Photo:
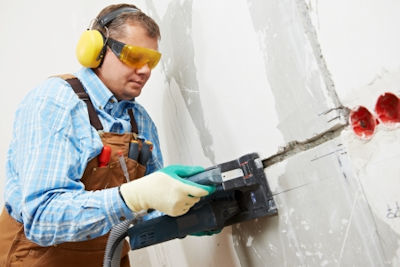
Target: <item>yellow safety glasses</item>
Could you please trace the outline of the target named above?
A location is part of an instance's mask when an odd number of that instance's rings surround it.
[[[147,48],[136,46],[132,46],[118,41],[108,37],[107,44],[115,55],[124,63],[130,67],[135,68],[140,68],[147,64],[151,70],[157,65],[161,57],[161,53],[155,50]]]

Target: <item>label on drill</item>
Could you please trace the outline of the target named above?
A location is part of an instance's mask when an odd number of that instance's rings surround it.
[[[226,181],[238,178],[244,176],[242,169],[237,168],[239,169],[235,169],[221,173],[222,180],[225,182]]]

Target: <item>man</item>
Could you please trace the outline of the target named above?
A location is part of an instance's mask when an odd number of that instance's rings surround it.
[[[161,169],[163,164],[156,127],[144,108],[135,101],[161,56],[158,51],[159,29],[156,23],[134,5],[122,4],[105,7],[97,17],[91,30],[84,33],[77,47],[78,60],[85,66],[73,76],[52,77],[29,93],[17,110],[12,140],[7,157],[7,172],[5,194],[5,208],[0,217],[0,266],[101,266],[108,233],[112,226],[126,219],[132,219],[135,213],[144,210],[155,209],[171,216],[178,216],[185,213],[202,197],[212,192],[215,188],[200,185],[181,179],[204,170],[200,167],[182,166],[171,166]],[[129,266],[128,249],[126,245],[121,258],[121,266]]]

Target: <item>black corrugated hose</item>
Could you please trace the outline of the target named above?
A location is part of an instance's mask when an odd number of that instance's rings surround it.
[[[107,243],[104,258],[103,267],[120,267],[121,255],[124,240],[127,235],[127,231],[131,225],[136,224],[147,212],[140,212],[136,213],[134,218],[130,220],[126,220],[112,227]]]

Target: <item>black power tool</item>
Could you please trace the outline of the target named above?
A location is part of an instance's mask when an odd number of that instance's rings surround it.
[[[223,163],[207,169],[203,172],[187,178],[188,180],[205,185],[216,185],[216,191],[212,194],[204,197],[185,214],[177,217],[172,217],[165,215],[144,221],[139,221],[140,214],[133,221],[121,223],[115,226],[111,232],[108,242],[103,266],[119,266],[119,260],[122,247],[122,240],[128,235],[131,249],[133,250],[156,244],[177,238],[183,238],[190,234],[208,233],[217,232],[229,225],[265,216],[276,215],[278,211],[268,184],[264,171],[263,162],[257,153],[251,153],[243,156],[236,160]]]

